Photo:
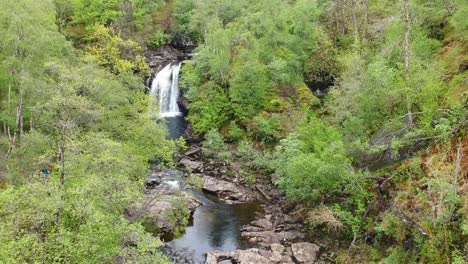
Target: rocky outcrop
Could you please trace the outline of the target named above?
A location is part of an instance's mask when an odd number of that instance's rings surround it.
[[[181,181],[177,176],[178,170],[166,170],[158,173],[154,173],[147,179],[146,184],[147,188],[145,192],[143,205],[140,209],[130,208],[126,210],[126,218],[132,221],[142,218],[149,224],[154,224],[158,226],[162,232],[170,232],[174,227],[172,222],[167,219],[168,212],[177,208],[181,203],[192,212],[199,206],[201,205],[201,202],[196,199],[192,192],[186,191]]]
[[[249,249],[245,250],[238,250],[230,252],[216,252],[218,251],[208,253],[207,256],[206,264],[216,264],[220,261],[227,260],[232,260],[236,262],[234,263],[241,264],[268,264],[272,263],[271,259],[261,255],[258,249]]]
[[[315,263],[319,256],[319,246],[307,241],[306,231],[303,225],[304,210],[288,203],[286,198],[271,184],[271,178],[257,178],[255,184],[247,184],[242,174],[244,172],[242,164],[236,163],[230,163],[220,160],[204,160],[203,149],[199,144],[193,144],[190,149],[186,151],[180,163],[190,171],[203,177],[202,190],[216,195],[227,203],[236,204],[253,201],[262,201],[266,203],[264,207],[265,211],[262,215],[258,215],[256,220],[241,228],[241,235],[243,239],[252,248],[223,252],[217,251],[207,253],[206,264],[213,264],[225,260],[230,260],[234,263],[241,264],[274,263],[272,264],[289,263],[293,264],[302,263]]]
[[[184,166],[192,172],[202,172],[203,170],[203,163],[198,161],[194,161],[187,158],[182,158],[179,162],[180,164]]]
[[[149,66],[155,70],[155,72],[157,72],[165,66],[171,63],[184,60],[190,55],[179,49],[175,48],[171,46],[165,46],[155,51],[148,51],[147,54],[147,59],[149,63]]]
[[[230,260],[238,264],[292,264],[296,263],[311,264],[316,263],[319,251],[319,247],[313,243],[304,242],[298,243],[292,245],[290,249],[276,243],[271,245],[269,249],[265,250],[254,248],[243,250],[237,250],[229,252],[222,252],[218,251],[210,252],[207,255],[206,264],[216,264],[221,261],[226,260]]]
[[[243,250],[237,250],[229,252],[210,252],[207,256],[206,264],[217,263],[220,261],[229,259],[236,263],[254,263],[291,264],[304,263],[312,264],[318,261],[320,248],[315,244],[306,241],[306,231],[301,224],[303,212],[302,208],[296,208],[290,211],[278,205],[269,204],[265,209],[265,214],[248,225],[242,227],[241,236],[248,240],[249,244],[255,248]]]
[[[300,209],[294,210],[285,214],[281,208],[274,205],[270,205],[265,208],[265,213],[263,217],[254,221],[248,225],[242,227],[241,233],[242,237],[246,238],[250,243],[262,248],[269,248],[271,244],[279,243],[284,245],[289,246],[293,243],[305,241],[306,237],[306,231],[300,223],[302,222]]]
[[[222,199],[231,204],[236,203],[241,203],[255,200],[255,197],[252,192],[248,189],[244,187],[237,184],[209,176],[203,176],[203,184],[202,189],[207,192],[215,194]]]
[[[191,193],[187,192],[175,192],[165,187],[162,188],[159,188],[147,190],[145,194],[145,198],[144,202],[143,213],[150,223],[155,224],[160,228],[162,232],[170,232],[174,227],[172,222],[167,219],[167,213],[171,210],[177,209],[177,203],[180,202],[184,203],[189,210],[193,212],[201,204]]]
[[[305,242],[301,242],[299,243],[295,243],[291,245],[293,256],[296,261],[300,263],[314,263],[317,259],[320,248],[316,245],[311,243]]]

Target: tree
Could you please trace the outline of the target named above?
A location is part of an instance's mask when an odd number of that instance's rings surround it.
[[[110,68],[110,71],[116,74],[123,74],[137,72],[143,74],[147,74],[149,71],[149,67],[141,54],[142,49],[138,43],[130,40],[124,40],[111,28],[100,25],[98,25],[90,38],[94,43],[87,51],[86,57],[100,65]]]
[[[334,194],[343,194],[344,191],[343,186],[355,176],[351,164],[346,154],[340,133],[334,128],[329,126],[312,115],[309,115],[298,135],[291,135],[286,139],[282,140],[276,150],[276,154],[279,158],[274,164],[275,173],[279,178],[276,183],[283,189],[292,200],[308,202],[314,202],[322,200]]]

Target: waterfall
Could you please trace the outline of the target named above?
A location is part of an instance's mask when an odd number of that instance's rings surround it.
[[[165,67],[157,73],[152,82],[151,86],[150,95],[152,99],[153,103],[159,103],[160,115],[162,117],[170,117],[180,115],[181,113],[178,106],[177,101],[179,97],[179,74],[182,63],[177,63],[175,64],[170,64]]]

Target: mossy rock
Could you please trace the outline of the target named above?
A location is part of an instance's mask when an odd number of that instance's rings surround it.
[[[312,106],[316,106],[320,105],[320,99],[315,96],[305,83],[300,83],[296,88],[301,108],[306,109]]]
[[[203,179],[202,177],[198,175],[193,175],[193,174],[188,177],[187,182],[188,184],[197,189],[201,189],[203,185]]]

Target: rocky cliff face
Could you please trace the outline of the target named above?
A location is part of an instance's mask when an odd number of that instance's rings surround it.
[[[183,61],[191,58],[191,54],[196,46],[194,42],[188,39],[174,39],[170,44],[163,47],[157,50],[147,50],[146,55],[149,65],[156,73],[165,66],[170,63],[179,61]]]

